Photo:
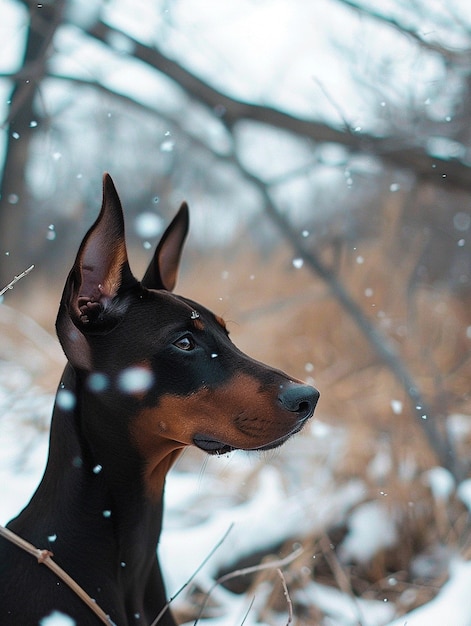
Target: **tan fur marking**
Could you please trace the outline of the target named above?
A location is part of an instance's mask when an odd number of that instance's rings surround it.
[[[199,318],[195,319],[192,319],[192,323],[195,328],[195,329],[203,331],[205,327],[203,321]]]
[[[215,315],[216,322],[224,329],[226,330],[226,324],[223,318],[217,315]]]
[[[109,269],[103,285],[103,292],[107,295],[115,296],[121,284],[121,272],[123,264],[127,261],[127,254],[124,239],[120,239],[116,245],[116,250],[114,258],[114,262]]]
[[[168,459],[185,447],[192,444],[195,434],[203,435],[238,449],[256,449],[270,444],[288,435],[295,429],[297,422],[296,415],[282,408],[277,397],[279,389],[275,386],[267,390],[261,390],[259,382],[247,375],[240,374],[225,385],[214,389],[204,388],[188,396],[166,395],[160,398],[158,406],[144,409],[136,418],[132,427],[132,435],[139,451],[146,462],[145,480],[149,494],[158,494],[162,482],[163,468],[169,468]]]

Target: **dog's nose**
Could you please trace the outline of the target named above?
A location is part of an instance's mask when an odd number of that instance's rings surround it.
[[[293,384],[288,387],[283,388],[278,397],[280,402],[284,408],[293,413],[297,413],[299,421],[305,421],[313,415],[316,405],[320,395],[318,390],[309,385],[299,384]]]

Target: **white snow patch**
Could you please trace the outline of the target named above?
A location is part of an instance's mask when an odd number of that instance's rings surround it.
[[[301,591],[296,594],[296,599],[301,602],[307,597],[309,604],[314,604],[337,626],[356,626],[360,624],[364,626],[379,626],[392,618],[395,611],[394,605],[376,600],[367,600],[348,595],[335,588],[313,582],[308,585]]]
[[[428,603],[389,623],[388,626],[443,626],[448,623],[457,626],[471,626],[471,604],[470,600],[471,578],[471,562],[457,561],[450,566],[451,577],[434,599]]]
[[[466,479],[460,483],[457,490],[457,494],[460,499],[471,513],[471,479]]]
[[[391,456],[390,444],[383,441],[379,443],[377,451],[375,455],[368,465],[367,470],[367,474],[369,478],[377,483],[384,481],[388,475],[390,475],[393,470],[393,464]]]
[[[471,416],[457,413],[449,416],[446,423],[447,428],[447,432],[454,442],[459,442],[469,436],[471,432]],[[470,337],[471,339],[471,332]]]
[[[360,505],[351,513],[349,521],[349,530],[339,549],[339,556],[343,562],[365,562],[373,557],[381,549],[392,547],[397,542],[397,534],[396,527],[389,508],[384,504],[378,501],[371,501]]]
[[[76,622],[68,616],[62,613],[55,611],[51,615],[44,618],[39,622],[39,626],[75,626]]]
[[[294,494],[287,494],[283,486],[282,477],[276,469],[268,465],[259,472],[257,484],[246,503],[218,508],[219,497],[215,500],[210,516],[203,523],[195,524],[184,531],[180,528],[166,527],[159,548],[168,584],[168,589],[171,594],[188,580],[222,537],[231,529],[222,544],[208,562],[199,572],[196,578],[199,587],[207,590],[221,568],[230,568],[239,559],[265,549],[270,549],[287,541],[291,538],[295,541],[345,518],[347,511],[364,497],[364,485],[359,481],[353,481],[335,488],[333,484],[316,484],[310,488],[301,489]],[[198,496],[196,481],[191,488],[191,479],[187,476],[184,484],[180,486],[180,475],[175,473],[168,476],[168,493],[181,493],[187,490]],[[169,563],[179,563],[179,568],[168,568]]]
[[[394,414],[399,415],[402,413],[403,409],[403,405],[402,401],[393,399],[390,404]]]
[[[447,469],[438,466],[429,470],[426,474],[425,478],[432,492],[433,497],[437,501],[446,501],[449,499],[455,488],[455,481],[453,476]]]

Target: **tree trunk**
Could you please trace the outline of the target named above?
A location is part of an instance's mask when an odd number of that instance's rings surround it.
[[[29,206],[31,201],[26,178],[26,169],[30,145],[33,133],[37,131],[42,119],[35,112],[35,98],[46,72],[49,48],[55,31],[60,23],[62,16],[64,0],[42,4],[32,3],[28,5],[30,20],[22,67],[16,76],[12,92],[8,117],[5,123],[8,127],[6,153],[0,190],[0,286],[6,284],[27,265],[34,263],[34,252],[32,242],[28,235],[28,224]],[[17,242],[23,242],[20,247]]]

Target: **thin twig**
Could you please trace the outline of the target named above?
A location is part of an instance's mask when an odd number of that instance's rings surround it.
[[[56,563],[52,559],[52,553],[48,550],[42,550],[37,548],[10,530],[0,525],[0,535],[10,542],[34,557],[37,558],[38,564],[43,564],[56,574],[97,616],[102,622],[108,626],[116,626],[110,618],[86,592]]]
[[[1,291],[0,289],[0,297],[7,291],[12,289],[17,282],[21,279],[27,275],[34,269],[34,265],[32,265],[20,274],[14,277],[12,281],[5,286]]]
[[[362,622],[363,616],[358,601],[353,591],[348,577],[344,571],[341,564],[332,548],[330,540],[327,534],[323,534],[319,540],[319,545],[324,556],[334,576],[334,578],[339,588],[346,596],[350,597],[353,603],[355,611],[357,615],[357,626],[362,626],[363,620]]]
[[[367,8],[356,2],[349,0],[340,0],[341,3],[358,13],[360,15],[365,15],[369,19],[373,19],[392,28],[400,34],[411,39],[420,47],[430,52],[440,55],[446,62],[461,65],[468,62],[467,53],[445,47],[436,41],[427,41],[419,29],[411,28],[393,17],[374,10],[371,6]]]
[[[289,626],[293,621],[293,607],[291,599],[284,575],[281,569],[277,567],[277,572],[281,579],[284,595],[285,596],[288,608],[288,619],[285,626]]]
[[[190,577],[166,603],[150,626],[157,626],[158,623],[171,604],[191,582],[217,550],[224,542],[231,531],[234,525],[235,524],[231,524],[220,540],[218,541],[208,554],[197,568]]]
[[[324,85],[321,80],[314,76],[314,81],[320,89],[330,104],[337,113],[342,121],[346,131],[352,136],[354,136],[354,132],[351,125],[348,121],[346,116],[342,110],[339,104],[329,93],[327,89]]]
[[[240,625],[240,626],[244,626],[245,623],[251,611],[255,600],[255,596],[253,596],[250,603],[248,608],[247,609]]]
[[[206,594],[204,601],[200,609],[199,615],[195,621],[193,626],[197,625],[200,619],[212,593],[216,587],[234,578],[265,570],[277,568],[278,569],[289,564],[295,560],[304,552],[304,548],[298,548],[286,557],[282,559],[259,564],[255,566],[239,569],[224,575],[217,579]]]

